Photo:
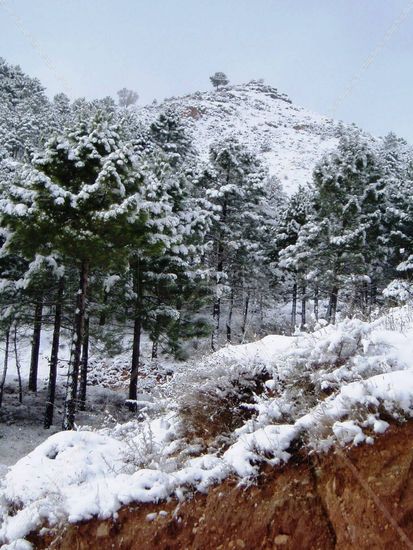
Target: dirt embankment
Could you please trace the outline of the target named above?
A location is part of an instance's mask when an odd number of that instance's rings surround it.
[[[265,468],[255,484],[247,488],[239,488],[235,480],[229,480],[211,489],[208,495],[197,494],[190,500],[180,503],[173,501],[165,503],[124,507],[116,520],[94,520],[80,524],[67,526],[64,530],[44,538],[33,537],[36,547],[66,550],[117,549],[121,550],[234,549],[323,549],[395,549],[413,548],[413,421],[400,426],[393,426],[372,445],[364,445],[344,451],[337,450],[325,456],[311,456],[292,462],[280,469]]]

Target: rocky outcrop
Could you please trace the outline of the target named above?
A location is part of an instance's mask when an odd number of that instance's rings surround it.
[[[240,487],[235,479],[230,479],[211,489],[207,495],[197,494],[183,502],[173,501],[162,503],[123,507],[116,519],[91,521],[66,527],[43,536],[33,535],[31,539],[37,549],[50,548],[63,550],[116,549],[122,550],[187,549],[298,549],[361,549],[413,548],[413,421],[399,426],[394,425],[372,445],[364,445],[344,450],[336,449],[327,455],[301,455],[282,468],[265,467],[258,479],[248,487]]]

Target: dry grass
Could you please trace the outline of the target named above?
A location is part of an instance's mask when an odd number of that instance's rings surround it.
[[[249,373],[228,379],[225,385],[215,386],[209,385],[186,393],[180,401],[179,413],[186,428],[186,436],[191,439],[199,438],[209,444],[218,437],[231,434],[253,415],[253,409],[249,405],[255,402],[255,396],[261,394],[265,389],[264,383],[269,377],[268,373],[262,372],[253,375]]]

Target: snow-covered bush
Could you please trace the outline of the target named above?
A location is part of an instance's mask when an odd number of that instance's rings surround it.
[[[169,472],[177,469],[188,455],[188,450],[182,435],[183,430],[178,414],[169,412],[150,420],[149,416],[142,422],[132,421],[114,428],[107,431],[110,436],[120,441],[123,446],[121,455],[124,465],[122,469],[123,473],[132,473],[139,469],[151,469]]]
[[[384,289],[383,294],[386,298],[398,304],[405,304],[412,300],[413,294],[413,288],[411,282],[404,280],[396,279],[391,281],[388,286]]]
[[[185,426],[188,438],[198,437],[207,442],[211,442],[216,437],[230,434],[251,416],[251,409],[247,405],[253,403],[256,395],[262,393],[265,387],[264,383],[269,377],[269,373],[264,364],[243,362],[221,358],[214,355],[206,360],[196,368],[187,370],[177,377],[174,383],[180,388],[178,399],[178,410]]]
[[[124,386],[128,379],[130,365],[128,359],[125,355],[121,355],[113,359],[109,358],[105,360],[102,360],[98,358],[91,358],[88,367],[88,384],[105,388],[115,388]]]
[[[285,400],[296,407],[297,413],[301,413],[303,409],[312,406],[341,387],[345,383],[364,379],[372,376],[393,370],[397,362],[389,351],[391,347],[391,341],[387,341],[385,335],[380,340],[373,332],[375,325],[356,319],[347,319],[335,326],[330,326],[319,330],[312,334],[303,334],[297,340],[296,347],[290,350],[288,354],[279,358],[274,379],[274,387],[278,392],[283,394]]]

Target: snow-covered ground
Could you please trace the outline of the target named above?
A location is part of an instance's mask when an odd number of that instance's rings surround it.
[[[3,404],[0,410],[0,479],[6,474],[8,467],[30,452],[48,437],[61,429],[65,387],[70,349],[68,339],[63,336],[60,348],[54,425],[49,430],[45,430],[42,425],[45,410],[46,392],[49,370],[49,361],[52,333],[48,327],[42,331],[39,357],[38,390],[36,394],[27,391],[31,346],[30,333],[19,333],[18,338],[18,359],[22,378],[23,402],[19,403],[18,388],[18,377],[13,342],[7,372]],[[130,342],[125,342],[126,351],[112,358],[94,349],[89,360],[89,383],[86,410],[77,414],[76,422],[80,426],[101,427],[102,425],[125,421],[133,417],[124,405],[126,396],[130,364]],[[157,398],[154,390],[158,379],[173,369],[173,363],[164,362],[160,367],[147,360],[142,368],[142,376],[139,381],[140,398],[150,400]],[[146,357],[149,353],[149,343],[144,340],[143,347]],[[0,348],[0,365],[3,370],[4,350]]]
[[[16,384],[10,381],[5,387],[4,404],[0,412],[0,480],[7,472],[9,467],[40,444],[52,434],[60,431],[64,397],[64,390],[62,386],[58,386],[56,399],[55,422],[48,431],[43,428],[42,421],[45,410],[45,387],[43,383],[37,394],[25,393],[22,404],[20,404],[16,393]],[[86,410],[77,414],[77,422],[79,426],[89,426],[93,428],[100,427],[106,423],[113,423],[130,419],[131,415],[124,405],[126,392],[97,387],[88,387],[89,394]],[[24,385],[27,386],[27,379],[24,379]]]
[[[114,515],[122,505],[135,501],[141,502],[156,501],[173,495],[180,499],[193,490],[204,491],[230,474],[238,475],[241,481],[253,476],[263,461],[275,465],[290,460],[293,442],[322,452],[335,444],[374,443],[375,436],[385,431],[389,425],[382,416],[403,420],[413,412],[413,313],[407,306],[395,310],[371,323],[348,318],[335,326],[321,327],[313,333],[291,337],[270,336],[251,344],[227,347],[201,361],[190,362],[176,371],[171,380],[166,380],[159,391],[157,400],[148,403],[145,420],[134,420],[101,429],[85,428],[78,431],[56,433],[11,467],[3,481],[0,500],[1,517],[0,542],[13,543],[44,523],[54,524],[64,521],[77,521],[95,516],[106,517]],[[192,435],[183,419],[183,403],[192,404],[191,416],[196,417],[198,404],[205,398],[248,413],[239,426],[231,432],[206,442]],[[239,392],[253,388],[255,397],[245,403],[234,401],[234,389]],[[261,390],[251,385],[255,379],[263,381]]]

